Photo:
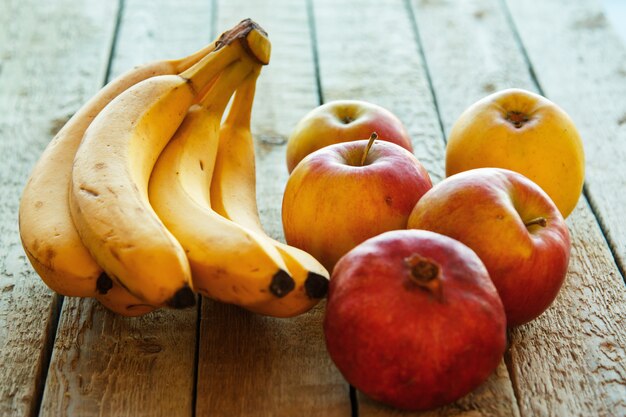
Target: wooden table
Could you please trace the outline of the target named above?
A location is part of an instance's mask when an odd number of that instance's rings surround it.
[[[626,416],[626,294],[624,280],[626,253],[626,52],[596,2],[556,0],[515,1],[357,0],[185,0],[70,1],[0,0],[0,347],[0,416],[389,416],[410,415],[383,406],[351,391],[326,354],[321,326],[324,302],[307,314],[288,320],[266,318],[204,299],[194,308],[182,311],[162,310],[138,319],[117,318],[91,299],[64,298],[49,291],[31,268],[18,241],[17,212],[20,193],[31,168],[48,142],[73,112],[111,78],[137,64],[156,59],[182,56],[199,48],[244,17],[252,17],[268,30],[273,44],[272,62],[261,74],[253,120],[257,146],[259,203],[264,224],[272,236],[282,238],[280,203],[287,176],[284,159],[286,138],[299,118],[323,102],[344,98],[369,100],[388,108],[400,117],[411,133],[417,157],[426,165],[435,183],[443,178],[445,138],[457,116],[470,104],[493,91],[514,86],[540,92],[561,105],[573,117],[585,141],[587,173],[584,195],[568,222],[574,242],[567,281],[554,305],[536,321],[510,331],[508,353],[491,379],[459,402],[426,414],[430,416]]]

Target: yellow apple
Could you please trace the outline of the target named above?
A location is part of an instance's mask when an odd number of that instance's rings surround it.
[[[454,174],[476,168],[489,167],[505,168],[523,174],[539,185],[552,199],[563,216],[567,217],[575,207],[582,191],[584,179],[584,151],[580,136],[572,120],[560,107],[542,96],[520,89],[507,89],[488,96],[472,105],[461,115],[452,128],[446,150],[446,175],[450,176]]]

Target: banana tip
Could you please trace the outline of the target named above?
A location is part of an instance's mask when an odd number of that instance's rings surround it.
[[[295,288],[295,282],[291,276],[287,272],[283,270],[279,270],[276,274],[273,275],[272,280],[269,287],[270,292],[277,297],[281,298],[285,296]]]
[[[175,293],[174,296],[166,303],[171,307],[177,309],[181,309],[193,306],[196,302],[195,295],[189,286],[184,286]]]
[[[103,295],[108,293],[108,292],[113,286],[113,282],[109,276],[106,273],[102,272],[98,278],[96,282],[96,289],[98,293]]]
[[[329,285],[329,280],[322,275],[313,272],[309,272],[305,281],[304,285],[307,296],[313,299],[321,299],[327,294]]]

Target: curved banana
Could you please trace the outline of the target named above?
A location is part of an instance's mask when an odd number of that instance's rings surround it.
[[[254,147],[250,127],[250,118],[255,92],[256,82],[259,72],[255,71],[237,91],[226,119],[220,130],[219,143],[213,178],[211,184],[211,202],[216,211],[227,218],[255,232],[278,250],[294,280],[296,285],[295,289],[283,298],[262,302],[249,307],[250,310],[263,314],[281,317],[290,317],[306,312],[318,303],[327,293],[329,275],[325,268],[309,254],[299,249],[277,241],[267,236],[261,225],[257,209],[255,185],[255,162]]]
[[[152,205],[166,226],[184,247],[191,266],[194,288],[199,293],[223,302],[232,303],[245,307],[253,303],[282,297],[293,289],[294,284],[280,255],[273,247],[237,224],[224,218],[212,210],[210,203],[210,185],[219,138],[219,128],[224,110],[232,94],[251,71],[254,66],[237,63],[222,74],[200,105],[190,110],[182,125],[157,161],[149,185],[149,194]]]
[[[75,113],[53,139],[44,151],[33,169],[22,194],[19,211],[19,226],[22,245],[33,267],[49,288],[58,293],[68,296],[92,297],[98,294],[96,283],[103,271],[91,256],[79,237],[71,218],[68,202],[69,185],[73,160],[79,145],[86,130],[96,116],[108,103],[122,92],[141,81],[153,76],[179,73],[189,68],[203,57],[215,49],[215,42],[187,57],[177,60],[158,61],[137,67],[119,76],[104,87]]]
[[[178,309],[195,303],[195,297],[190,287],[191,279],[188,261],[180,244],[163,225],[150,205],[148,198],[148,181],[157,158],[180,124],[199,93],[226,67],[234,61],[252,57],[262,62],[268,62],[270,45],[264,32],[248,19],[221,37],[215,50],[180,75],[167,75],[149,78],[125,91],[108,104],[91,123],[75,156],[69,198],[72,217],[82,241],[99,264],[111,278],[139,299],[153,306],[169,305]]]

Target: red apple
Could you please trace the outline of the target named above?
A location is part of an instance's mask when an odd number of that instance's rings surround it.
[[[351,100],[341,100],[327,103],[314,109],[301,119],[290,136],[287,145],[287,165],[290,173],[302,159],[311,153],[326,146],[337,143],[365,139],[369,137],[372,132],[377,132],[380,140],[388,141],[399,145],[411,152],[413,151],[410,138],[406,129],[399,119],[392,113],[384,108],[370,102]]]
[[[309,252],[315,257],[330,271],[338,259],[358,244],[371,237],[386,231],[406,228],[409,214],[418,200],[432,185],[428,173],[412,153],[393,143],[376,141],[367,152],[368,140],[335,144],[321,149],[304,158],[289,177],[283,197],[282,210],[283,226],[287,243]],[[363,165],[361,161],[364,154],[368,155]]]
[[[563,218],[555,204],[541,188],[523,175],[509,170],[494,168],[483,168],[468,171],[451,176],[432,188],[416,205],[409,219],[408,227],[434,231],[451,237],[464,243],[475,251],[485,264],[503,302],[509,326],[516,326],[534,319],[547,309],[555,298],[564,280],[567,271],[570,249],[570,236]]]
[[[326,345],[331,358],[348,381],[371,398],[399,408],[414,410],[434,408],[456,400],[482,383],[498,366],[506,347],[506,322],[502,304],[484,265],[473,251],[461,243],[445,236],[422,230],[404,230],[388,232],[368,240],[352,250],[339,261],[331,277],[324,323]]]

